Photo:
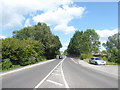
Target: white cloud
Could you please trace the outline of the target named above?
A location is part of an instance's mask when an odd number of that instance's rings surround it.
[[[65,24],[59,24],[61,25],[56,25],[54,29],[52,30],[62,32],[66,34],[68,34],[75,31],[76,29],[72,26],[68,26]]]
[[[48,11],[44,13],[33,17],[33,19],[36,23],[40,22],[44,22],[48,24],[49,25],[56,25],[53,30],[63,32],[66,34],[70,33],[74,31],[75,31],[75,27],[71,26],[68,26],[68,24],[72,19],[77,18],[81,18],[85,10],[86,9],[82,7],[78,7],[72,6],[74,7],[68,7],[70,6],[66,5],[60,8],[58,8],[52,11]]]
[[[0,39],[5,39],[7,37],[5,36],[0,36]]]
[[[28,19],[25,21],[25,25],[24,26],[26,27],[31,26],[30,23],[30,19]]]
[[[62,51],[66,50],[69,44],[70,43],[63,43],[62,46],[63,47],[59,50]]]
[[[118,33],[118,29],[108,30],[110,29],[107,29],[103,30],[96,30],[96,31],[100,36],[101,37],[108,37],[113,35],[117,33]]]
[[[51,9],[51,10],[55,10],[54,9],[59,7],[61,5],[66,5],[73,2],[71,1],[73,0],[49,0],[51,1],[45,0],[25,0],[27,1],[21,0],[0,0],[0,6],[2,6],[2,9],[0,9],[0,13],[2,16],[2,18],[0,18],[2,22],[0,22],[1,27],[0,25],[0,27],[8,28],[12,28],[16,27],[21,26],[23,21],[25,20],[25,16],[23,15],[27,15],[31,13],[35,13],[36,11],[40,10],[45,12]]]
[[[30,25],[30,20],[26,20],[26,15],[30,15],[36,23],[39,22],[44,22],[48,24],[49,25],[57,25],[54,30],[56,30],[60,31],[61,30],[57,28],[60,27],[63,23],[65,27],[62,32],[69,33],[74,31],[75,29],[76,28],[72,26],[68,26],[68,23],[75,18],[81,18],[83,13],[84,13],[85,8],[83,7],[78,7],[71,5],[73,4],[73,0],[49,0],[51,1],[45,0],[25,0],[27,1],[21,0],[0,0],[0,5],[2,8],[1,10],[0,8],[0,13],[2,16],[2,18],[0,18],[0,24],[3,29],[14,28],[23,26],[23,21],[25,21],[25,27],[29,25]],[[35,15],[37,11],[41,11],[44,13],[34,16]]]
[[[68,26],[68,24],[72,19],[77,18],[81,18],[83,13],[84,13],[85,9],[86,8],[80,7],[74,7],[76,6],[71,7],[64,5],[66,6],[64,6],[61,8],[57,8],[57,9],[52,11],[48,11],[44,13],[33,17],[33,19],[36,23],[39,22],[44,22],[48,24],[49,25],[56,25],[53,30],[63,32],[66,34],[70,33],[74,31],[75,31],[75,27],[73,26]]]
[[[85,9],[82,7],[71,7],[65,6],[62,8],[57,8],[57,9],[52,11],[48,11],[42,14],[38,15],[34,17],[33,18],[34,21],[37,22],[44,22],[50,25],[53,24],[64,24],[62,23],[67,24],[69,24],[67,23],[73,19],[73,18],[77,17],[81,17]]]
[[[106,43],[106,42],[108,39],[108,37],[113,35],[117,33],[118,33],[118,29],[108,30],[110,29],[106,29],[102,30],[96,30],[97,33],[100,37],[101,45],[102,43]]]

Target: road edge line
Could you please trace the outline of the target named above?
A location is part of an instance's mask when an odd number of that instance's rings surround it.
[[[75,64],[79,64],[77,63],[72,59],[74,58],[70,58]]]
[[[66,80],[63,72],[62,66],[63,60],[61,63],[61,72],[64,83],[66,88],[69,88],[68,84]],[[65,59],[64,58],[64,60],[65,60]]]
[[[30,68],[43,64],[56,60],[54,58],[53,60],[49,60],[45,62],[41,62],[34,64],[23,67],[19,68],[15,70],[9,71],[4,73],[4,72],[0,74],[0,77],[2,77],[6,75],[20,71],[26,69]]]
[[[65,58],[55,66],[47,75],[48,76],[46,76],[35,86],[33,90],[35,90],[47,79],[52,73],[61,63]]]

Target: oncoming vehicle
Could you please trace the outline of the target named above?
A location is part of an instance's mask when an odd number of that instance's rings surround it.
[[[106,65],[106,61],[105,61],[98,57],[94,57],[90,59],[89,60],[90,65],[91,64],[102,65]]]
[[[59,59],[63,59],[63,56],[59,56]]]
[[[63,59],[64,57],[60,55],[57,55],[56,58],[59,59]]]

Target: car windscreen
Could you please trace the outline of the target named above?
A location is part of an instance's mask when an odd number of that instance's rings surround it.
[[[97,60],[101,60],[103,59],[97,58],[94,59]]]

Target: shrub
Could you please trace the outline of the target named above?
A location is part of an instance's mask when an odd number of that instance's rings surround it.
[[[108,61],[108,58],[104,56],[105,57],[100,58],[106,61]]]
[[[91,56],[93,55],[82,53],[84,54],[81,54],[80,58],[83,60],[84,59],[88,59],[94,56]]]
[[[10,59],[4,59],[2,62],[2,70],[9,69],[11,66],[12,68],[12,61],[11,63]]]

